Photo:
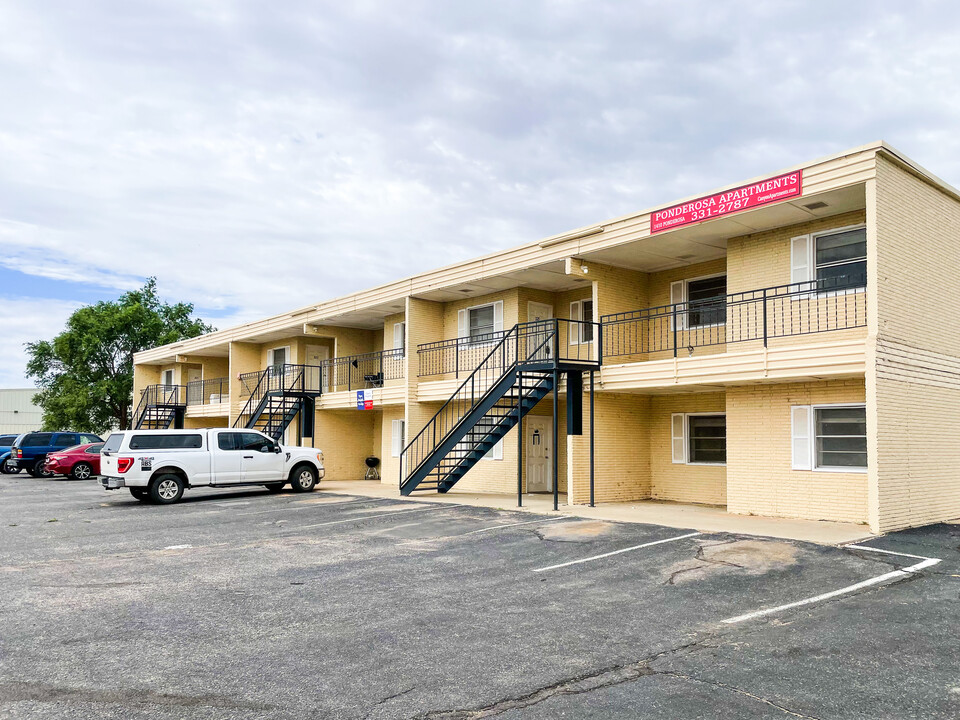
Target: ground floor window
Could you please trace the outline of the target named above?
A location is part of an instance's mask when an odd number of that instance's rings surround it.
[[[866,410],[863,404],[829,405],[795,406],[791,408],[792,420],[793,470],[861,471],[867,467]]]
[[[723,413],[677,413],[672,415],[672,463],[695,464],[709,464],[724,465],[726,461],[726,419]]]

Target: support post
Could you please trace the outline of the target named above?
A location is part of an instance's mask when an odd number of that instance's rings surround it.
[[[591,369],[590,374],[589,407],[589,423],[590,427],[589,446],[589,469],[590,483],[589,487],[590,495],[590,507],[595,507],[595,450],[594,419],[595,415],[594,408],[595,407],[594,400],[595,372]]]
[[[553,372],[554,387],[553,390],[553,416],[552,439],[552,450],[554,454],[552,461],[553,503],[553,509],[557,512],[559,498],[558,481],[559,435],[558,431],[559,419],[558,399],[559,383],[559,371],[555,366]]]
[[[517,402],[518,422],[517,426],[518,434],[518,441],[517,454],[518,458],[517,467],[517,495],[518,507],[522,507],[522,491],[523,469],[523,446],[524,442],[523,427],[522,402],[523,398],[523,376],[522,372],[518,372],[518,398]]]

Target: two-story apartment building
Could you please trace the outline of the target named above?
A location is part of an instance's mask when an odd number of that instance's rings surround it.
[[[588,502],[592,475],[596,503],[653,499],[724,506],[733,513],[859,522],[881,532],[960,516],[960,329],[960,193],[884,143],[874,143],[749,181],[226,330],[140,353],[135,357],[135,415],[143,425],[252,426],[324,449],[328,478],[360,479],[367,455],[382,458],[382,480],[410,491],[564,492],[569,504]],[[592,370],[595,381],[594,402],[583,401]],[[567,434],[568,416],[584,433]]]

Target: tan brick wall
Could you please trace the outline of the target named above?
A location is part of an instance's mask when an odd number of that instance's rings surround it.
[[[791,239],[796,236],[864,223],[866,219],[864,210],[852,212],[737,237],[729,239],[727,245],[727,277],[729,293],[739,293],[773,286],[789,284],[791,280]]]
[[[391,457],[392,443],[392,421],[405,419],[405,408],[401,406],[395,407],[383,407],[381,415],[381,422],[379,428],[380,435],[378,456],[381,460],[380,474],[382,483],[396,486],[399,482],[399,458]],[[407,433],[407,439],[411,438]]]
[[[263,354],[261,345],[253,343],[231,342],[229,350],[230,404],[230,424],[232,425],[248,400],[246,396],[241,397],[241,384],[239,378],[240,374],[260,371],[263,367]]]
[[[762,384],[728,388],[726,395],[727,430],[727,510],[732,513],[853,522],[867,522],[867,473],[858,472],[798,471],[792,469],[791,406],[834,403],[862,403],[865,399],[864,380],[838,380],[822,382],[779,384]]]
[[[654,499],[717,505],[724,505],[726,501],[726,487],[727,467],[715,465],[677,464],[672,463],[671,436],[671,414],[676,413],[690,413],[725,412],[725,399],[723,393],[706,393],[702,394],[681,394],[654,396],[650,397],[649,422],[649,446],[651,489],[650,496]],[[729,446],[730,429],[728,421],[727,429]]]
[[[881,155],[877,157],[875,267],[869,278],[875,285],[877,319],[875,345],[876,471],[872,478],[872,528],[881,532],[960,517],[960,481],[956,480],[960,457],[957,429],[960,425],[960,336],[955,321],[960,313],[960,272],[956,258],[960,229],[960,203]]]
[[[223,417],[186,417],[184,420],[184,427],[187,429],[220,428],[229,426],[227,418]]]
[[[362,480],[366,469],[364,461],[368,455],[379,455],[381,450],[380,443],[381,413],[376,411],[340,410],[324,410],[316,412],[316,447],[323,452],[327,480]]]
[[[649,498],[651,493],[649,424],[650,396],[595,392],[595,502],[622,502]],[[568,443],[571,454],[570,468],[571,486],[570,500],[572,504],[585,504],[589,502],[589,379],[584,377],[583,420],[583,436],[570,436]]]

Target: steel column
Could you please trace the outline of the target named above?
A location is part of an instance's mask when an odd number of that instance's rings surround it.
[[[554,455],[552,459],[553,497],[553,508],[556,512],[558,508],[559,493],[558,488],[558,459],[559,455],[558,442],[559,438],[558,431],[559,420],[558,401],[559,379],[559,371],[555,366],[553,372],[554,387],[553,388],[553,409],[552,448]]]
[[[517,493],[518,507],[522,507],[522,491],[523,469],[523,446],[524,442],[522,405],[523,397],[523,376],[522,372],[518,372],[518,398],[517,402],[518,420],[517,428],[518,430],[518,445],[517,452],[518,456],[517,471]]]
[[[589,409],[589,422],[590,426],[589,449],[590,499],[590,507],[595,507],[595,502],[594,492],[595,484],[595,461],[594,408],[594,400],[595,372],[591,369],[590,374]]]

